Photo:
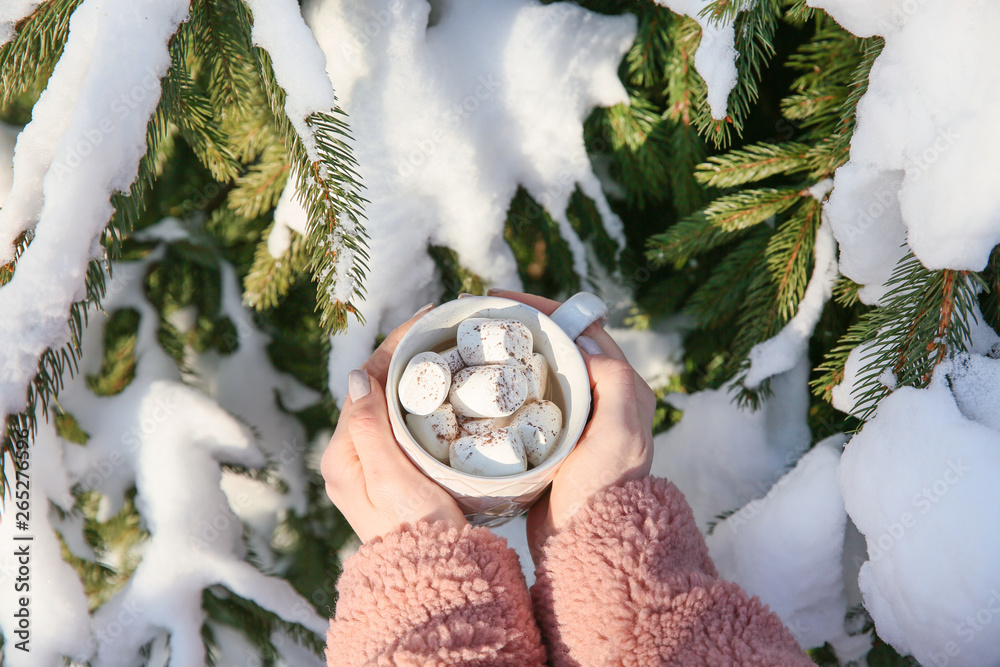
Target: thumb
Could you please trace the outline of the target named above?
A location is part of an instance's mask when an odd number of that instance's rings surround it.
[[[593,356],[587,355],[585,359],[593,390],[594,411],[592,421],[601,422],[608,420],[617,420],[618,422],[636,413],[636,393],[635,372],[627,362],[603,356]]]

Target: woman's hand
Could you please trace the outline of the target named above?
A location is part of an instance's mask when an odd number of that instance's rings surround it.
[[[441,487],[418,470],[401,449],[396,441],[389,422],[385,391],[389,362],[399,340],[412,324],[431,308],[426,307],[392,332],[363,366],[349,375],[349,396],[341,412],[335,432],[322,458],[321,468],[329,497],[342,513],[363,542],[385,535],[401,525],[425,521],[446,520],[458,527],[466,525],[466,519],[454,499]]]
[[[629,364],[621,350],[598,322],[586,329],[578,342],[588,369],[593,395],[593,414],[579,441],[557,473],[549,493],[533,506],[528,515],[528,540],[533,559],[538,562],[541,546],[547,537],[565,526],[580,507],[600,490],[626,481],[643,478],[649,474],[653,451],[652,425],[656,399],[651,389]],[[513,299],[531,306],[550,315],[561,304],[544,298],[516,292],[490,291],[491,295]]]

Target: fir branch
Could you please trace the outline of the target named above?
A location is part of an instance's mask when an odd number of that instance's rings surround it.
[[[796,142],[788,142],[781,144],[757,143],[717,156],[709,157],[707,162],[697,167],[695,177],[700,184],[712,187],[727,188],[762,180],[775,175],[796,173],[808,169],[808,158],[811,146]]]
[[[929,382],[936,367],[954,354],[967,350],[971,342],[970,323],[975,319],[979,293],[985,285],[977,272],[926,269],[911,252],[900,261],[886,285],[888,289],[879,306],[866,313],[845,335],[819,368],[823,374],[812,383],[814,394],[829,398],[832,388],[844,380],[843,370],[849,353],[862,344],[868,346],[861,359],[862,368],[851,390],[856,412],[862,419],[869,419],[879,402],[890,390],[885,384],[886,374],[891,374],[893,388],[900,386],[923,387]]]
[[[670,27],[676,15],[664,7],[648,2],[638,13],[639,17],[636,37],[625,57],[625,70],[628,83],[637,88],[650,89],[660,85],[662,75],[671,59],[674,46],[670,37]]]
[[[777,298],[778,316],[787,321],[794,315],[805,291],[811,271],[816,234],[821,222],[821,203],[811,198],[806,200],[790,217],[779,225],[776,232],[770,239],[766,253],[767,264],[777,289]]]
[[[745,304],[747,296],[758,284],[763,275],[765,285],[771,285],[766,272],[758,269],[764,259],[766,247],[772,231],[764,226],[750,229],[747,237],[720,261],[710,278],[700,285],[691,297],[685,309],[700,327],[708,328],[725,326],[732,322]]]
[[[221,130],[211,101],[192,76],[187,63],[199,36],[194,34],[193,21],[184,23],[171,43],[170,51],[172,63],[169,71],[163,82],[162,98],[171,122],[179,128],[181,134],[203,164],[217,181],[229,182],[239,174],[239,166]]]
[[[302,275],[307,272],[311,256],[306,237],[290,229],[291,236],[289,248],[280,258],[273,257],[268,249],[267,238],[273,229],[273,224],[264,234],[263,240],[257,245],[252,266],[244,282],[243,300],[246,305],[260,312],[275,308],[288,293]]]
[[[236,179],[235,186],[228,194],[227,205],[233,212],[247,219],[259,218],[275,207],[287,182],[289,171],[289,167],[284,149],[278,142],[267,147],[261,155],[260,160],[247,171]]]
[[[4,495],[8,483],[5,452],[13,453],[15,449],[15,434],[27,432],[32,439],[37,432],[37,415],[40,410],[47,420],[49,404],[63,387],[63,374],[68,372],[72,378],[78,371],[81,351],[82,334],[88,322],[88,308],[92,305],[99,306],[106,289],[104,268],[96,259],[89,263],[85,283],[86,296],[84,300],[73,304],[70,309],[68,320],[70,339],[68,343],[58,350],[48,349],[40,356],[37,373],[28,388],[25,411],[7,416],[7,428],[0,452],[0,499]]]
[[[857,106],[860,100],[867,91],[870,72],[875,61],[881,53],[885,43],[883,38],[876,36],[863,41],[863,56],[852,77],[839,124],[839,131],[836,136],[835,150],[845,155],[848,153],[850,141],[856,124],[856,118]]]
[[[671,157],[667,142],[668,132],[667,125],[654,105],[643,97],[633,93],[629,105],[619,104],[606,110],[598,116],[601,120],[602,136],[607,136],[615,158],[613,176],[616,182],[623,186],[630,204],[641,208],[649,204],[652,197],[660,198],[670,185]]]
[[[559,226],[546,209],[533,199],[523,187],[519,187],[510,203],[505,223],[504,238],[517,261],[519,276],[527,291],[554,294],[564,290],[571,293],[580,290],[580,278],[573,268],[572,252],[559,230]]]
[[[739,238],[745,230],[728,230],[712,223],[703,211],[690,216],[673,225],[664,233],[650,237],[647,241],[647,257],[656,268],[671,263],[679,270],[696,256]]]
[[[307,213],[309,226],[306,236],[310,253],[309,269],[317,286],[317,308],[320,313],[320,325],[331,334],[346,328],[348,313],[352,313],[360,322],[363,318],[352,302],[354,298],[364,294],[364,279],[367,268],[367,235],[362,224],[365,200],[359,193],[361,185],[350,143],[350,136],[345,113],[337,107],[329,113],[314,113],[306,119],[307,125],[312,129],[319,160],[311,161],[302,140],[292,126],[284,110],[285,92],[276,82],[269,53],[255,46],[254,53],[265,96],[275,121],[277,132],[289,155],[291,171],[295,176],[298,196]],[[244,14],[249,26],[249,11]]]
[[[286,621],[271,611],[261,607],[254,602],[244,598],[221,586],[204,589],[202,596],[202,605],[208,618],[214,621],[231,627],[243,634],[257,649],[258,655],[271,660],[279,656],[272,642],[273,632],[281,631],[317,655],[321,655],[325,646],[324,639],[302,625]]]
[[[677,123],[694,127],[700,132],[712,122],[710,111],[707,101],[706,85],[694,68],[694,56],[701,39],[700,27],[695,20],[678,14],[669,26],[669,32],[674,48],[665,68],[667,106],[665,117]]]
[[[486,283],[480,276],[461,264],[457,253],[448,247],[429,245],[428,253],[435,263],[441,275],[440,282],[444,289],[441,299],[442,302],[455,299],[462,293],[481,295],[486,293]]]
[[[197,58],[204,66],[207,88],[213,107],[220,110],[232,106],[236,112],[245,110],[251,102],[251,96],[246,93],[256,87],[255,75],[249,37],[243,30],[244,25],[240,19],[239,0],[193,0],[191,8],[190,22],[192,33],[192,45]]]
[[[859,294],[861,286],[845,276],[840,275],[833,287],[833,298],[835,302],[845,307],[857,306],[860,302],[860,298]]]
[[[50,0],[41,5],[28,17],[18,24],[15,37],[0,49],[0,111],[7,109],[15,99],[24,94],[40,91],[44,82],[48,80],[62,52],[67,37],[70,17],[82,0]]]
[[[672,203],[678,214],[684,216],[689,215],[705,204],[713,191],[699,187],[694,175],[696,166],[707,158],[706,147],[694,126],[673,122],[669,140],[670,163],[671,167],[668,171]]]
[[[99,373],[86,376],[86,384],[93,393],[99,396],[109,396],[118,394],[128,386],[134,377],[136,365],[135,350],[140,318],[140,312],[133,308],[115,310],[110,315],[104,327],[103,337],[104,341],[104,355]]]
[[[734,20],[735,35],[737,82],[729,97],[728,105],[729,115],[722,121],[702,116],[698,118],[698,128],[701,133],[711,139],[716,146],[726,146],[730,140],[730,127],[742,135],[745,120],[759,97],[758,85],[763,70],[774,54],[773,40],[781,13],[780,0],[758,0],[749,4],[736,0],[717,0],[703,10],[703,15],[708,15],[718,22]]]
[[[733,194],[722,196],[711,203],[704,211],[708,221],[726,231],[736,231],[756,225],[786,210],[801,200],[804,196],[808,197],[809,193],[798,188],[783,187],[741,191]]]

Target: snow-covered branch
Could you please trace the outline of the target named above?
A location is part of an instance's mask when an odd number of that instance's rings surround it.
[[[63,345],[70,339],[67,318],[72,304],[83,297],[87,264],[100,255],[100,238],[113,213],[111,195],[128,190],[146,150],[146,127],[160,97],[160,81],[170,65],[168,41],[189,11],[185,0],[85,0],[73,15],[66,47],[44,93],[34,107],[32,120],[18,138],[15,157],[15,174],[12,189],[0,212],[0,264],[13,260],[15,239],[34,229],[32,242],[18,260],[14,278],[0,290],[0,350],[0,414],[5,415],[24,409],[26,392],[45,350]]]

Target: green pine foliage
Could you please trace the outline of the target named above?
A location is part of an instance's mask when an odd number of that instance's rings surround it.
[[[318,145],[319,159],[311,162],[284,111],[284,92],[275,81],[268,54],[251,43],[252,16],[241,0],[193,0],[190,20],[183,22],[170,42],[171,67],[162,81],[162,95],[147,127],[147,149],[129,191],[113,195],[114,213],[106,229],[104,244],[108,261],[122,257],[122,243],[134,231],[167,215],[190,214],[198,210],[212,209],[214,230],[237,237],[267,221],[291,171],[295,176],[299,195],[311,218],[308,239],[294,239],[287,258],[273,258],[267,253],[266,236],[257,230],[256,270],[245,278],[245,301],[259,310],[275,308],[302,273],[317,281],[316,304],[321,328],[332,334],[346,327],[348,313],[363,319],[349,298],[362,293],[367,256],[360,181],[357,177],[346,117],[340,109],[308,119]],[[0,49],[0,118],[9,122],[28,122],[30,107],[41,93],[63,49],[71,15],[80,0],[50,0],[17,25],[15,37]],[[38,375],[29,389],[26,411],[9,417],[2,451],[13,451],[15,433],[25,429],[34,433],[36,406],[44,413],[61,386],[63,374],[77,372],[79,339],[89,305],[100,306],[106,275],[113,264],[93,261],[86,277],[87,297],[70,311],[71,340],[63,349],[46,351],[40,360]],[[190,187],[181,205],[162,212],[149,198],[154,184],[163,177],[167,164],[191,154],[195,157],[190,174],[172,174],[172,186]],[[354,259],[345,270],[336,271],[343,247],[352,251]],[[0,267],[0,287],[12,279],[16,262]],[[30,242],[30,233],[18,240],[18,256]],[[0,455],[0,493],[7,484]],[[232,214],[217,213],[221,201],[226,201]],[[337,282],[351,280],[349,290]]]
[[[752,346],[771,338],[795,315],[814,269],[814,246],[823,208],[812,192],[847,161],[857,107],[883,40],[856,38],[803,0],[715,0],[704,12],[716,20],[735,19],[738,79],[724,121],[711,118],[705,84],[693,65],[702,32],[697,22],[647,0],[579,0],[590,10],[611,14],[629,11],[638,17],[637,37],[618,69],[630,104],[595,110],[585,124],[585,143],[599,174],[611,185],[612,207],[624,222],[627,245],[620,249],[604,230],[593,201],[576,191],[566,214],[575,233],[587,243],[593,281],[622,288],[637,299],[630,322],[640,328],[681,313],[689,324],[683,372],[661,391],[697,391],[733,383],[734,398],[754,408],[769,399],[768,382],[750,390],[742,384]],[[130,191],[113,196],[115,211],[103,240],[108,260],[90,265],[86,298],[69,313],[72,339],[64,349],[46,351],[29,394],[29,410],[10,419],[8,428],[32,428],[36,405],[53,418],[61,436],[84,447],[88,436],[56,402],[64,373],[76,373],[87,306],[100,304],[107,274],[117,261],[146,257],[152,246],[136,242],[131,234],[168,216],[178,217],[191,238],[169,244],[142,281],[146,297],[158,313],[158,340],[186,374],[185,355],[192,351],[231,354],[239,343],[234,323],[220,315],[220,258],[234,265],[257,325],[271,335],[270,362],[321,394],[320,402],[295,414],[311,437],[334,427],[337,412],[327,387],[328,337],[361,316],[351,301],[363,293],[367,263],[363,189],[352,154],[349,121],[339,110],[309,118],[320,158],[313,162],[284,112],[284,93],[274,78],[270,56],[249,39],[253,18],[243,0],[192,0],[190,20],[182,24],[170,45],[172,67],[163,81],[163,95],[147,129],[147,151]],[[968,347],[971,313],[979,305],[988,324],[1000,329],[1000,251],[995,251],[985,272],[928,271],[910,254],[894,270],[889,292],[878,308],[860,303],[858,285],[839,277],[810,343],[812,397],[808,417],[814,440],[860,427],[861,421],[832,409],[831,396],[852,350],[866,345],[857,405],[868,416],[891,386],[924,386],[943,359]],[[279,528],[281,574],[323,613],[332,613],[340,564],[336,553],[351,537],[350,527],[326,501],[323,480],[310,471],[308,512],[288,516]],[[15,39],[0,49],[0,121],[25,123],[65,44],[70,14],[81,0],[49,0],[19,25]],[[504,234],[526,290],[558,299],[581,289],[570,249],[551,213],[520,188],[509,206]],[[63,553],[81,575],[92,607],[98,606],[128,581],[136,551],[148,537],[131,500],[111,521],[97,521],[95,494],[76,491],[88,544],[122,566],[111,568]],[[203,640],[214,661],[217,629],[225,625],[243,631],[268,665],[277,659],[270,637],[279,628],[317,651],[320,640],[222,588],[205,592]],[[85,382],[98,395],[112,396],[126,388],[136,372],[137,310],[106,313],[102,367]],[[274,258],[267,247],[275,207],[290,178],[310,221],[305,235],[292,231],[288,250]],[[439,271],[441,300],[484,291],[486,284],[447,247],[427,248]],[[878,640],[869,665],[910,664]],[[665,429],[681,415],[661,401],[656,410],[656,430]],[[195,327],[182,332],[171,324],[171,314],[192,308]],[[818,664],[838,664],[829,646],[811,653]],[[356,259],[346,271],[336,271],[345,247]],[[12,278],[16,263],[0,267],[0,288]],[[18,241],[19,253],[31,242],[27,234]],[[13,429],[3,444],[12,447]]]

